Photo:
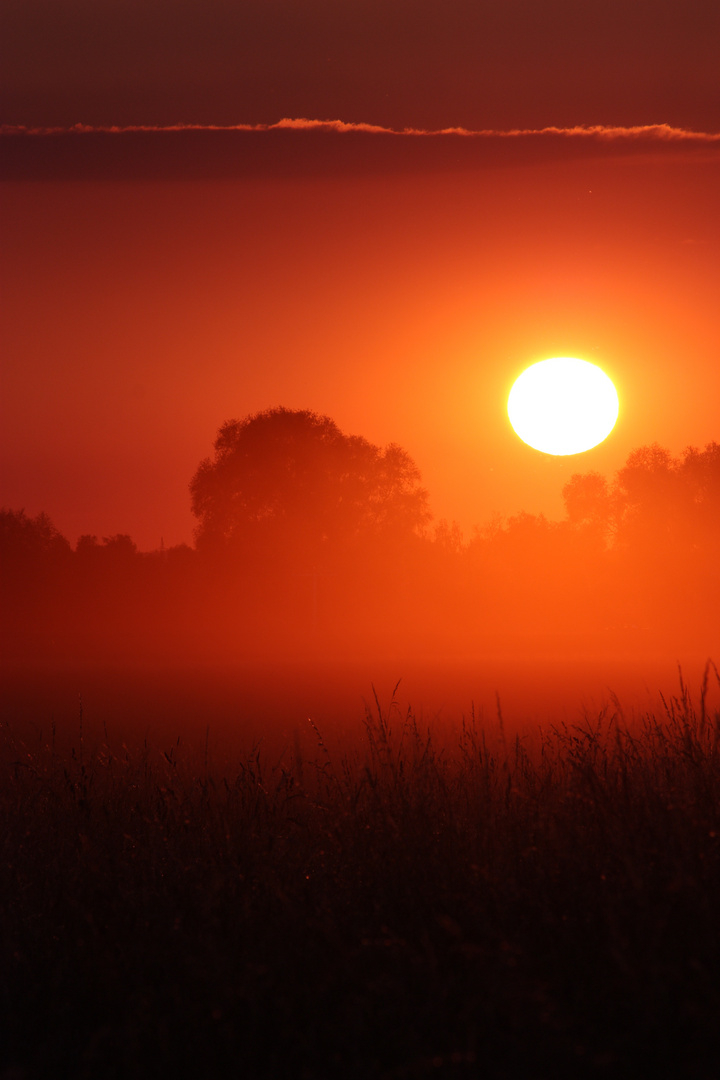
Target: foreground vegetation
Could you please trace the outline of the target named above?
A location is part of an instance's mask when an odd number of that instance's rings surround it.
[[[2,813],[1,1076],[166,1077],[177,1071],[198,1077],[648,1076],[656,1070],[686,1077],[715,1077],[720,1035],[720,714],[708,704],[719,673],[711,665],[695,702],[683,684],[661,715],[624,720],[619,708],[527,739],[505,737],[500,716],[488,727],[472,716],[454,732],[428,732],[394,706],[369,713],[354,745],[331,749],[311,724],[312,754],[299,742],[278,761],[266,761],[257,749],[235,764],[173,748],[89,746],[81,730],[72,753],[61,752],[51,731],[33,743],[6,728],[3,755]]]

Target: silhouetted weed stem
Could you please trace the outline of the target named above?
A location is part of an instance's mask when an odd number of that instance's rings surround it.
[[[144,1023],[205,1032],[204,1053],[214,1053],[221,1033],[238,1060],[253,1059],[249,1075],[280,1075],[261,1026],[268,1023],[291,1063],[294,1040],[332,1041],[346,1075],[384,1076],[422,1055],[482,1054],[503,1029],[514,1046],[550,1047],[549,1056],[570,1055],[577,1075],[592,1075],[595,1057],[610,1053],[616,1063],[640,1045],[638,1076],[650,1060],[672,1059],[676,1076],[684,1054],[715,1045],[720,1007],[720,752],[720,710],[710,702],[712,665],[708,665],[696,704],[682,680],[678,696],[663,699],[660,714],[626,718],[615,700],[599,713],[522,735],[472,709],[466,718],[426,725],[393,698],[385,710],[376,694],[355,735],[335,745],[311,718],[296,738],[294,753],[270,757],[258,742],[238,758],[209,753],[209,727],[196,754],[179,739],[161,750],[142,740],[137,747],[93,745],[85,729],[82,752],[59,750],[55,737],[25,737],[3,724],[0,881],[5,902],[0,970],[7,1016],[25,1009],[28,1028],[45,1018],[45,1075],[62,1075],[53,1047],[71,1055],[66,997],[90,1047],[99,1030],[117,1031],[115,1054]],[[379,1023],[393,1050],[380,1072],[371,1062],[366,1033]],[[314,753],[303,752],[302,738],[315,740]]]

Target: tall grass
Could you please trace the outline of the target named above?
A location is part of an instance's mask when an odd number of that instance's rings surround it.
[[[661,1067],[685,1076],[714,1076],[720,1039],[720,711],[708,704],[717,669],[709,664],[696,701],[684,683],[659,714],[626,719],[617,701],[597,716],[537,733],[536,738],[507,737],[500,713],[490,725],[471,713],[453,731],[424,728],[413,714],[374,700],[354,741],[338,749],[311,721],[292,750],[269,762],[257,746],[240,760],[215,762],[208,746],[192,755],[178,741],[170,747],[92,745],[81,728],[73,750],[61,753],[53,734],[32,744],[5,728],[0,880],[3,902],[1,970],[4,1076],[168,1076],[170,1069],[197,1076],[391,1077],[483,1075],[647,1075]]]

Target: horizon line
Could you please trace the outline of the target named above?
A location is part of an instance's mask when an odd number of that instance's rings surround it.
[[[618,125],[576,125],[567,127],[549,126],[538,128],[486,129],[472,129],[460,126],[430,129],[412,127],[396,128],[361,122],[287,117],[273,123],[219,125],[213,124],[180,123],[165,125],[92,125],[77,123],[68,127],[0,124],[0,136],[24,135],[37,137],[71,135],[152,133],[211,132],[232,132],[255,133],[278,131],[316,131],[386,135],[414,138],[452,136],[470,139],[515,139],[531,137],[554,137],[588,139],[600,141],[645,140],[664,142],[720,143],[720,133],[689,130],[664,123],[626,126]]]

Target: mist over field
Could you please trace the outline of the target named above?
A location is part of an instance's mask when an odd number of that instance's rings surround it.
[[[524,513],[491,523],[467,539],[454,524],[433,521],[421,475],[409,455],[395,444],[383,448],[341,432],[331,419],[306,411],[276,409],[222,425],[213,456],[201,462],[190,484],[197,544],[140,553],[129,535],[80,537],[73,548],[46,516],[3,510],[3,673],[6,717],[74,733],[81,708],[85,721],[114,730],[205,737],[287,742],[313,718],[331,738],[356,724],[375,688],[386,697],[400,681],[400,699],[441,726],[475,709],[524,729],[603,709],[615,696],[627,710],[649,709],[676,685],[678,664],[691,686],[716,648],[720,587],[716,556],[720,522],[720,458],[717,443],[675,459],[659,446],[639,448],[614,478],[577,473],[562,488],[567,517],[559,522]]]

